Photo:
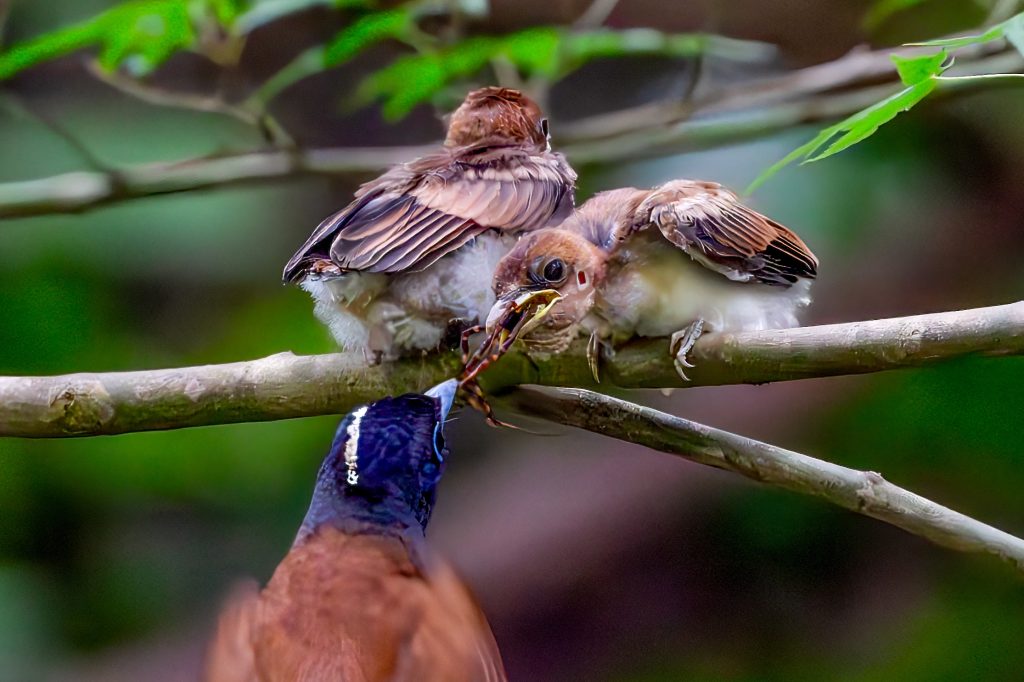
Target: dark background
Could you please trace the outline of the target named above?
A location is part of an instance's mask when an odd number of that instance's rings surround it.
[[[653,452],[576,432],[536,438],[487,428],[477,414],[464,412],[450,433],[453,455],[430,534],[475,588],[492,624],[513,679],[545,681],[1019,679],[1024,668],[1024,596],[1018,576],[989,559],[955,555],[878,522]],[[0,680],[183,680],[192,678],[216,611],[234,579],[267,578],[293,538],[337,417],[95,438],[0,441]],[[322,217],[343,205],[364,176],[345,179],[304,178],[137,200],[78,215],[60,215],[0,222],[0,371],[11,375],[138,369],[250,359],[281,351],[328,352],[333,348],[303,292],[279,285],[280,266]],[[1024,291],[1024,99],[1019,90],[1003,89],[925,103],[862,144],[826,162],[785,171],[758,191],[753,204],[803,235],[822,261],[809,323],[844,321],[1010,302]],[[932,369],[782,384],[632,394],[639,402],[847,465],[875,470],[901,485],[1018,535],[1024,532],[1023,359],[957,361]],[[870,33],[863,26],[867,0],[620,1],[607,25],[710,31],[779,45],[778,69],[834,59],[859,44],[887,45],[973,27],[986,15],[975,3],[932,1],[894,16]],[[87,76],[81,53],[26,72],[0,89],[60,124],[108,164],[167,160],[260,146],[258,133],[230,118],[148,106]],[[275,115],[301,144],[311,146],[431,143],[442,135],[436,112],[425,105],[399,124],[386,123],[374,106],[351,112],[344,102],[359,78],[403,51],[384,44],[344,67],[302,82],[274,104]],[[694,176],[742,188],[766,166],[812,135],[814,126],[709,151],[581,168],[581,200],[600,189]],[[694,65],[686,60],[638,58],[594,62],[554,87],[549,105],[556,145],[559,121],[657,99],[685,82]],[[27,179],[83,168],[81,155],[37,119],[11,107],[0,112],[0,182]],[[345,15],[323,9],[296,16],[254,35],[232,86],[242,89],[345,24]],[[92,15],[111,4],[100,0],[15,1],[5,40],[16,41]],[[573,20],[587,4],[579,0],[492,0],[491,17],[473,29],[489,33]],[[201,88],[213,76],[200,60],[183,54],[160,71],[167,82]],[[743,77],[734,65],[715,71],[723,79]]]

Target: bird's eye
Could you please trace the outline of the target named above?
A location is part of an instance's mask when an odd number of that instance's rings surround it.
[[[545,137],[550,137],[548,120],[545,118],[541,120],[541,124],[542,132]]]
[[[547,262],[548,263],[544,266],[543,275],[545,280],[552,283],[557,283],[562,281],[565,277],[565,266],[563,261],[557,257]]]

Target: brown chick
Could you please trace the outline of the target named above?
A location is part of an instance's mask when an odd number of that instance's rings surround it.
[[[524,344],[533,351],[560,352],[582,331],[591,335],[592,367],[596,367],[596,352],[600,342],[615,344],[635,336],[671,336],[670,351],[680,375],[686,378],[687,354],[703,330],[742,331],[798,326],[797,313],[810,302],[809,287],[817,272],[818,260],[799,237],[789,229],[741,204],[735,194],[715,183],[675,179],[651,190],[627,188],[600,193],[585,203],[560,226],[527,234],[499,263],[492,282],[498,299],[487,319],[488,331],[508,326],[511,314],[519,319],[532,290],[542,296],[546,315],[527,324],[519,323]],[[549,306],[552,291],[562,298]]]
[[[572,212],[576,175],[561,155],[550,150],[547,122],[536,103],[516,90],[490,87],[471,92],[451,116],[444,146],[436,152],[394,168],[360,188],[351,204],[322,222],[286,265],[283,275],[285,282],[297,282],[314,296],[316,315],[326,324],[341,347],[390,358],[413,351],[437,349],[453,319],[467,327],[482,322],[495,299],[488,283],[498,260],[512,247],[518,234],[559,223]]]

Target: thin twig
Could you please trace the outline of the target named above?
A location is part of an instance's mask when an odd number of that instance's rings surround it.
[[[95,435],[341,413],[383,395],[422,389],[457,374],[462,367],[457,353],[367,367],[360,353],[300,356],[284,353],[253,361],[183,368],[41,377],[0,377],[0,436],[49,437]],[[659,388],[770,382],[917,367],[968,355],[1024,355],[1024,301],[1014,304],[909,317],[782,330],[733,334],[708,334],[700,338],[690,356],[697,365],[683,382],[673,367],[667,339],[638,340],[617,351],[601,365],[602,387]],[[481,385],[491,393],[522,384],[595,388],[583,338],[565,353],[545,358],[530,358],[517,351],[510,352],[481,377]]]
[[[614,10],[620,0],[593,0],[587,8],[573,23],[573,28],[582,29],[592,29],[602,26]]]
[[[294,147],[295,143],[282,126],[268,113],[260,100],[252,99],[240,104],[231,104],[219,95],[206,95],[167,90],[135,78],[130,77],[117,72],[109,72],[103,69],[95,62],[88,62],[88,70],[94,77],[115,89],[125,94],[156,106],[173,108],[225,115],[257,129],[269,143],[277,147],[286,148]]]
[[[945,507],[887,481],[878,473],[851,469],[591,391],[572,389],[553,389],[543,390],[519,388],[512,395],[512,402],[518,409],[542,419],[588,430],[603,435],[680,456],[691,461],[729,471],[766,484],[822,499],[849,510],[875,518],[951,550],[994,555],[1024,574],[1024,540]]]
[[[156,106],[178,108],[210,113],[217,113],[225,115],[252,126],[257,126],[259,122],[259,113],[249,108],[230,104],[220,97],[175,91],[170,91],[120,73],[107,71],[94,62],[87,62],[88,70],[94,77],[121,92],[137,99]]]
[[[80,139],[52,117],[28,105],[24,98],[12,92],[4,92],[2,96],[5,104],[16,113],[37,123],[59,138],[92,170],[104,173],[114,172],[112,168],[102,160]]]
[[[894,81],[831,92],[835,87],[865,79],[894,76],[888,51],[853,54],[831,63],[810,68],[762,83],[743,84],[709,95],[690,105],[644,107],[555,127],[561,148],[574,164],[603,163],[733,143],[802,124],[837,118],[853,113],[891,94],[899,86]],[[284,150],[127,167],[113,174],[78,172],[20,182],[0,183],[0,218],[82,211],[104,204],[171,192],[187,191],[222,185],[310,174],[329,175],[370,172],[423,155],[428,147],[395,147],[370,149]],[[960,59],[955,75],[1014,71],[1024,63],[1014,50],[993,54],[980,48],[966,53],[985,57],[974,61]],[[225,104],[200,97],[192,105],[217,109]],[[672,123],[699,110],[702,117]],[[235,112],[249,122],[256,121],[255,114]],[[964,81],[962,87],[980,87],[981,82]],[[150,91],[145,96],[160,96]]]

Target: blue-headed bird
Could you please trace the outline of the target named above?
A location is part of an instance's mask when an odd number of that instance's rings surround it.
[[[342,422],[317,477],[312,502],[291,549],[261,592],[252,586],[237,593],[222,614],[206,660],[205,679],[211,682],[339,681],[344,682],[474,682],[506,679],[494,637],[478,605],[451,568],[426,546],[424,536],[447,455],[443,428],[457,388],[453,379],[424,393],[385,398],[352,411]]]

